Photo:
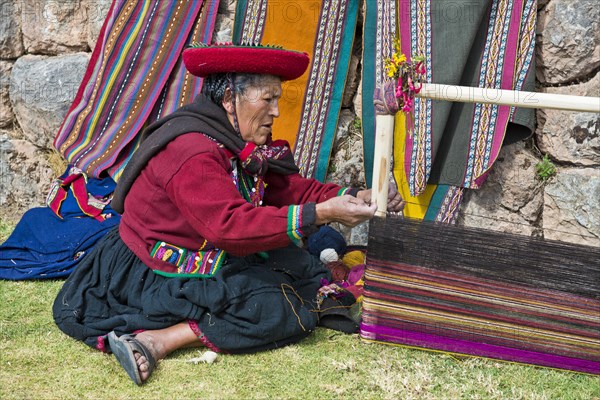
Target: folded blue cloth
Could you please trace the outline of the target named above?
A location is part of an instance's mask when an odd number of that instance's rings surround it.
[[[102,222],[90,217],[72,217],[61,219],[49,207],[41,207],[28,210],[23,216],[8,239],[0,247],[0,279],[18,280],[58,278],[68,276],[79,262],[110,229],[119,223],[121,217],[116,213]]]

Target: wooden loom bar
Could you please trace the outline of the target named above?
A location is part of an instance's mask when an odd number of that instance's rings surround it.
[[[487,88],[481,88],[441,84],[423,83],[420,93],[416,94],[416,97],[438,100],[458,102],[481,103],[513,106],[527,108],[535,108],[556,109],[572,111],[600,113],[600,97],[592,97],[545,93],[507,90]]]
[[[527,108],[542,108],[572,111],[600,113],[600,97],[592,97],[532,92],[485,88],[480,88],[452,85],[423,83],[422,90],[415,96],[433,100],[504,105]],[[391,160],[393,141],[394,115],[376,115],[376,138],[375,142],[372,189],[372,200],[379,206],[375,216],[385,218],[387,206],[388,177]]]

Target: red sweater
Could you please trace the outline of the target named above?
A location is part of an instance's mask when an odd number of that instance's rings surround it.
[[[202,134],[190,133],[177,137],[149,161],[132,186],[125,200],[125,209],[120,224],[120,233],[124,242],[147,266],[165,275],[181,273],[212,274],[218,258],[219,266],[226,253],[242,256],[286,246],[315,231],[315,204],[348,191],[335,184],[323,184],[313,179],[303,178],[300,174],[284,175],[268,172],[265,178],[266,187],[262,206],[254,207],[242,197],[233,179],[233,166],[231,153],[221,145]],[[195,259],[198,264],[205,264],[199,270],[189,266]],[[212,252],[197,252],[214,248]]]

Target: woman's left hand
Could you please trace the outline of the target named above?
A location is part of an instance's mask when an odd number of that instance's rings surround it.
[[[395,213],[401,212],[404,208],[406,204],[401,195],[398,191],[395,182],[391,180],[388,187],[388,198],[387,211]],[[362,190],[358,192],[356,197],[361,199],[369,204],[371,201],[371,188],[366,190]]]
[[[387,210],[388,212],[399,213],[403,210],[406,204],[402,196],[399,192],[396,184],[394,180],[390,180],[388,190],[388,203]]]

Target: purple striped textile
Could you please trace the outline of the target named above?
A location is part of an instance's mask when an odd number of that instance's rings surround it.
[[[446,352],[494,358],[507,361],[535,364],[560,369],[566,369],[595,374],[600,374],[600,362],[591,361],[587,360],[513,348],[445,337],[436,335],[407,330],[390,328],[384,326],[361,323],[360,332],[362,338],[367,340],[394,343],[403,345],[430,348]]]
[[[366,340],[421,347],[438,351],[466,354],[596,374],[600,374],[600,289],[599,248],[472,228],[451,226],[445,223],[421,221],[398,217],[374,218],[370,224],[363,301],[361,337]]]

